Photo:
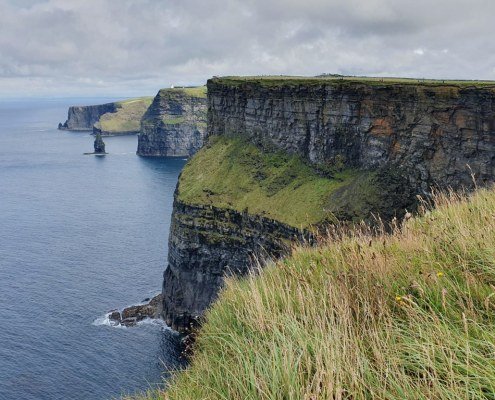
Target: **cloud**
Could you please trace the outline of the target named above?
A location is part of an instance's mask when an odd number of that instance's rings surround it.
[[[126,95],[154,93],[158,88],[176,84],[200,84],[213,75],[264,74],[294,74],[313,75],[325,72],[352,74],[409,76],[442,78],[495,79],[494,25],[490,19],[495,10],[495,3],[490,0],[438,0],[434,2],[423,0],[349,0],[345,2],[333,0],[172,0],[0,0],[0,95],[68,95],[89,94]]]

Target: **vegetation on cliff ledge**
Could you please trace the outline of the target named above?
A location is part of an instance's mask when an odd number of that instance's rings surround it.
[[[196,87],[192,87],[174,88],[169,90],[176,91],[181,91],[190,97],[205,98],[207,97],[207,87],[205,86],[200,86]]]
[[[181,94],[189,97],[198,98],[202,98],[207,99],[207,86],[198,86],[196,87],[177,87],[160,89],[158,96],[165,96],[168,94]]]
[[[218,300],[207,314],[207,321],[200,332],[190,368],[176,375],[166,392],[153,392],[142,398],[175,400],[214,399],[236,400],[255,399],[494,399],[495,388],[495,190],[482,190],[467,198],[451,195],[437,195],[434,211],[424,211],[421,217],[411,219],[395,229],[393,233],[373,235],[366,231],[323,239],[317,247],[296,249],[291,257],[266,268],[257,276],[229,279]]]
[[[330,177],[319,174],[298,156],[291,156],[281,152],[270,152],[264,151],[240,138],[222,137],[211,137],[209,141],[190,161],[185,167],[179,179],[179,200],[189,204],[206,204],[221,208],[227,208],[265,216],[298,227],[305,227],[331,217],[331,209],[327,203],[332,193],[357,177],[360,173],[354,170],[335,171]]]
[[[213,136],[209,141],[186,165],[179,179],[178,192],[178,199],[184,203],[207,205],[265,216],[298,228],[305,228],[323,223],[343,220],[356,222],[366,219],[374,219],[373,215],[380,215],[389,221],[396,214],[414,206],[413,191],[403,183],[397,171],[384,170],[368,171],[346,168],[339,162],[315,166],[310,164],[298,156],[276,151],[261,149],[239,137]]]
[[[323,84],[332,85],[366,84],[371,86],[396,85],[431,86],[479,87],[488,87],[495,88],[495,81],[469,80],[449,80],[384,77],[347,76],[337,75],[325,75],[313,77],[303,76],[227,76],[214,78],[210,81],[228,86],[239,86],[247,83],[256,84],[265,87],[272,87],[298,85],[310,86]]]
[[[108,134],[116,133],[135,132],[139,132],[140,128],[140,122],[142,117],[150,105],[154,97],[143,97],[116,102],[117,112],[103,114],[95,125],[96,128]]]

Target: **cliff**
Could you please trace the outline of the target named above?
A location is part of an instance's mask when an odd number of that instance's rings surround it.
[[[203,145],[203,141],[206,131],[206,87],[196,87],[192,88],[185,88],[163,89],[158,92],[151,105],[144,115],[141,121],[141,129],[138,141],[137,154],[143,156],[178,156],[185,157],[193,155]]]
[[[107,104],[84,106],[70,106],[68,112],[68,117],[64,124],[59,124],[58,128],[63,130],[84,131],[93,131],[93,126],[103,114],[116,112],[116,103],[105,103]]]
[[[400,166],[406,173],[411,185],[428,192],[431,185],[458,187],[472,185],[472,172],[479,183],[492,182],[494,177],[495,123],[495,84],[477,84],[473,82],[449,83],[438,81],[420,83],[404,80],[386,82],[341,79],[216,78],[208,82],[209,104],[208,135],[241,135],[262,146],[268,144],[291,154],[299,154],[315,165],[338,161],[353,167],[372,169],[386,165]]]
[[[168,325],[183,332],[187,332],[200,323],[200,319],[204,311],[215,299],[222,285],[225,276],[231,274],[246,274],[251,268],[251,263],[264,256],[278,257],[288,253],[290,242],[303,239],[303,233],[297,229],[274,220],[232,210],[204,205],[192,205],[182,202],[176,194],[169,243],[169,264],[164,274],[163,293],[163,317]]]
[[[339,220],[357,221],[379,215],[388,220],[414,208],[417,194],[429,193],[431,186],[460,188],[473,186],[472,173],[480,185],[494,181],[495,127],[495,90],[487,84],[393,81],[382,82],[347,79],[261,78],[216,78],[208,81],[208,142],[185,167],[178,184],[169,243],[169,263],[164,275],[163,292],[164,318],[177,330],[187,330],[195,315],[200,315],[216,297],[224,275],[235,265],[235,270],[243,274],[250,268],[253,255],[262,247],[267,258],[280,256],[277,245],[294,237],[294,230],[288,236],[282,226],[298,230],[299,234]],[[225,211],[261,221],[255,234],[241,217],[226,229],[205,211],[215,210],[217,217]],[[230,245],[232,237],[243,238],[245,229],[247,237],[270,235],[270,243],[259,246],[250,240],[240,241],[241,245]]]
[[[64,124],[59,124],[59,129],[77,131],[92,131],[95,135],[98,131],[102,136],[125,135],[139,133],[141,118],[151,103],[152,97],[142,97],[122,101],[98,105],[82,106],[73,106],[68,109],[68,118]]]
[[[385,170],[369,172],[352,169],[316,171],[299,156],[259,148],[240,137],[235,138],[212,136],[201,150],[190,160],[181,173],[175,195],[169,243],[169,257],[163,283],[163,316],[167,323],[176,330],[187,331],[196,324],[204,311],[215,299],[222,285],[224,276],[233,273],[242,275],[269,259],[276,259],[289,253],[290,243],[312,240],[315,226],[336,221],[336,216],[359,220],[369,217],[371,213],[379,214],[392,204],[395,208],[406,208],[411,205],[411,196]],[[397,188],[390,196],[383,196],[390,187]],[[349,190],[353,197],[344,203],[332,199],[348,199]]]

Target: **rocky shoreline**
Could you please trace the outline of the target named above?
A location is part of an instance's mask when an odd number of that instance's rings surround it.
[[[136,326],[138,322],[142,321],[148,318],[152,319],[156,319],[160,318],[162,307],[162,294],[158,294],[152,298],[147,298],[143,300],[143,304],[134,305],[123,309],[122,311],[115,309],[109,311],[109,319],[112,325],[120,325],[128,327]]]

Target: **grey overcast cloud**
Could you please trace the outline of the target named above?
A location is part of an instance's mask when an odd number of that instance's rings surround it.
[[[304,0],[205,0],[201,1],[183,0],[0,0],[0,96],[153,95],[158,88],[182,84],[200,84],[213,75],[246,75],[275,74],[314,75],[322,73],[334,73],[360,75],[477,79],[495,79],[495,22],[495,0],[458,1],[454,0]]]

